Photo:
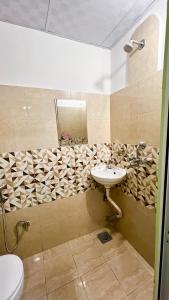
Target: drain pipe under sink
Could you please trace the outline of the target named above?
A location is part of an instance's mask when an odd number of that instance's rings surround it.
[[[122,218],[122,211],[118,205],[111,199],[110,194],[110,188],[106,187],[106,197],[107,199],[110,203],[116,210],[117,211],[116,218]]]

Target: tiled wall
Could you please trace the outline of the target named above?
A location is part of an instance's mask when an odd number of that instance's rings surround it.
[[[136,155],[136,146],[129,144],[123,144],[113,143],[113,159],[114,163],[127,168],[127,179],[121,184],[119,189],[115,188],[111,189],[111,196],[121,208],[123,213],[123,217],[115,223],[116,229],[123,234],[144,258],[154,267],[155,247],[155,219],[156,215],[155,207],[157,188],[157,183],[159,148],[148,146],[143,150],[138,150],[138,157],[144,162],[134,166],[131,166],[128,158]]]
[[[154,266],[155,250],[155,233],[156,225],[155,227],[156,220],[156,216],[155,209],[147,209],[144,205],[140,205],[141,201],[135,201],[132,195],[128,195],[122,192],[121,189],[111,189],[111,196],[116,202],[122,210],[124,216],[114,224],[117,231],[119,231],[132,245],[147,261],[150,265]]]
[[[152,15],[145,19],[145,21],[136,29],[131,38],[131,39],[135,40],[140,41],[143,39],[146,41],[145,46],[141,51],[138,50],[131,53],[128,57],[129,57],[128,62],[128,81],[129,85],[133,84],[143,79],[145,80],[151,74],[157,71],[158,54],[159,34],[159,21],[157,17],[158,16]]]
[[[77,145],[66,147],[60,147],[56,148],[4,153],[0,155],[0,186],[3,186],[3,196],[6,201],[5,207],[8,212],[23,208],[36,206],[40,204],[57,200],[58,198],[71,197],[81,192],[85,192],[90,189],[94,189],[96,185],[92,179],[90,173],[90,168],[99,164],[106,163],[111,159],[113,164],[127,169],[127,178],[121,186],[122,190],[126,193],[133,196],[137,201],[141,201],[141,203],[149,208],[153,208],[155,203],[155,198],[157,178],[156,172],[158,156],[158,150],[149,146],[143,151],[139,153],[139,157],[143,159],[150,159],[150,163],[146,163],[133,167],[128,159],[136,155],[136,146],[132,145],[112,143],[114,144]]]
[[[91,178],[90,173],[91,167],[101,163],[105,163],[111,158],[111,151],[108,144],[95,144],[93,145],[79,145],[70,147],[61,147],[49,149],[44,149],[6,153],[0,154],[0,186],[3,186],[3,196],[6,200],[6,211],[11,211],[22,208],[36,206],[40,204],[52,201],[62,197],[69,197],[81,192],[85,192],[90,188],[94,188],[95,184]]]
[[[106,226],[106,216],[112,215],[112,209],[103,199],[103,193],[99,189],[95,189],[66,198],[61,198],[51,202],[25,209],[19,209],[6,214],[6,218],[8,239],[8,244],[11,248],[15,243],[15,226],[18,220],[29,220],[31,224],[29,231],[24,233],[21,238],[17,249],[15,253],[22,257],[26,257],[61,244],[94,231],[105,226]],[[0,255],[5,253],[4,241],[2,227],[2,219],[0,215]]]
[[[66,99],[73,99],[86,100],[87,108],[87,123],[88,143],[90,144],[110,142],[110,98],[108,95],[92,94],[79,92],[52,90],[39,88],[35,88],[14,86],[6,86],[0,85],[0,118],[1,122],[0,139],[1,140],[0,147],[0,153],[18,151],[25,151],[29,149],[47,149],[54,148],[59,146],[56,122],[56,118],[54,100],[55,98]],[[32,108],[30,109],[24,110],[24,106]]]
[[[158,165],[159,149],[154,147],[148,146],[144,149],[137,149],[137,145],[124,144],[112,143],[112,160],[115,165],[121,166],[127,169],[127,178],[120,186],[123,192],[128,196],[132,196],[134,200],[139,201],[144,206],[152,210],[155,206],[157,187],[157,177]],[[138,152],[138,157],[141,161],[141,162],[133,166],[131,161],[129,159],[137,156],[137,150]]]
[[[127,55],[127,72],[128,86],[111,95],[110,100],[111,138],[111,142],[116,143],[116,149],[120,148],[119,152],[122,156],[115,158],[118,164],[129,164],[126,160],[123,150],[124,144],[127,144],[128,151],[135,154],[135,147],[131,146],[139,143],[139,141],[144,141],[148,145],[144,151],[139,153],[139,157],[148,158],[152,163],[139,164],[133,168],[128,165],[127,181],[123,182],[120,189],[111,189],[111,195],[119,205],[123,212],[123,217],[116,224],[116,229],[123,234],[144,258],[153,266],[154,262],[155,244],[155,223],[156,215],[155,206],[157,186],[157,165],[160,140],[161,106],[162,100],[162,81],[163,71],[157,71],[158,61],[159,27],[159,22],[156,16],[149,16],[135,31],[131,39],[140,40],[144,38],[146,42],[145,46],[141,51],[137,50]]]
[[[131,144],[138,144],[139,140],[143,140],[147,143],[155,147],[159,147],[160,141],[160,132],[161,114],[162,92],[162,71],[159,71],[152,74],[149,74],[148,78],[140,80],[140,81],[121,90],[111,95],[110,105],[111,115],[111,141],[115,142]]]
[[[126,234],[132,235],[129,239],[139,252],[152,264],[153,258],[153,242],[151,247],[145,246],[144,239],[146,239],[144,228],[147,223],[147,231],[152,234],[149,236],[150,242],[153,237],[152,231],[155,227],[151,221],[154,210],[157,177],[156,173],[158,156],[157,148],[147,147],[143,153],[139,153],[140,156],[153,159],[153,163],[150,167],[147,163],[142,166],[131,167],[128,158],[135,154],[136,146],[127,144],[110,143],[108,144],[78,145],[71,147],[61,147],[50,149],[46,149],[6,153],[0,154],[0,185],[3,185],[3,197],[7,199],[6,206],[6,217],[7,221],[8,241],[11,246],[15,244],[15,239],[14,230],[17,220],[26,219],[30,220],[31,224],[30,230],[23,235],[18,246],[16,253],[22,257],[26,257],[50,248],[67,241],[90,232],[106,225],[106,216],[111,215],[113,210],[111,206],[103,200],[103,191],[97,188],[95,183],[90,176],[90,171],[91,167],[102,163],[107,163],[111,158],[112,164],[127,168],[127,178],[120,186],[112,189],[113,198],[120,206],[122,202],[123,218],[117,222],[118,229]],[[4,254],[5,252],[2,228],[2,221],[0,217],[0,254]],[[141,221],[133,226],[133,216]],[[132,214],[125,211],[130,207]]]

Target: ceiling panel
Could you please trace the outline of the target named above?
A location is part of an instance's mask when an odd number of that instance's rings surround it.
[[[29,27],[42,30],[45,29],[46,20],[49,2],[49,0],[0,0],[0,20],[5,21],[7,21],[11,23]]]
[[[114,44],[132,27],[143,14],[150,5],[159,0],[49,0],[0,0],[0,20],[24,26],[49,32],[62,37],[111,49]]]
[[[126,15],[118,24],[107,37],[106,37],[101,46],[109,48],[112,48],[124,35],[124,34],[128,32],[147,10],[149,6],[151,6],[154,1],[155,3],[155,0],[137,0],[136,2],[130,11]]]
[[[103,41],[108,33],[111,32],[112,28],[124,17],[134,4],[136,0],[98,0],[57,0],[51,0],[50,5],[46,29],[48,31],[71,39],[93,44],[100,45]]]

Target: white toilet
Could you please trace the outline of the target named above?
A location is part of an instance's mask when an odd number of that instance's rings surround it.
[[[23,289],[24,279],[24,273],[23,264],[21,260],[18,256],[10,254],[6,255],[0,256],[0,300],[19,300],[21,297]]]

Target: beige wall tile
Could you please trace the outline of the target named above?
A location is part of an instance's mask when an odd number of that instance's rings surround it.
[[[121,208],[123,212],[123,218],[116,223],[116,229],[123,234],[123,235],[133,246],[145,259],[148,263],[154,266],[155,244],[155,210],[151,210],[146,208],[147,207],[142,206],[132,198],[130,198],[125,195],[120,191],[116,189],[112,189],[111,195],[116,202]]]
[[[113,94],[115,95],[132,96],[136,97],[137,96],[152,98],[161,98],[162,90],[162,84],[163,72],[162,70],[160,71],[156,71],[150,74],[147,75],[149,76],[145,79],[146,78],[140,78],[139,81],[135,82],[136,83],[131,84],[115,93]]]
[[[0,86],[0,99],[1,111],[0,109],[1,125],[0,135],[1,141],[0,152],[5,152],[21,150],[26,150],[40,148],[49,148],[54,147],[58,144],[57,139],[57,134],[56,119],[54,107],[54,103],[53,96],[48,91],[44,90],[43,92],[39,89]],[[30,107],[30,110],[24,110],[24,106]]]
[[[110,100],[111,135],[111,141],[117,141],[121,143],[132,144],[138,144],[140,140],[144,140],[148,144],[152,146],[159,147],[160,143],[161,104],[162,102],[162,71],[157,72],[158,50],[159,26],[157,18],[154,15],[145,20],[137,29],[132,37],[133,39],[140,40],[145,37],[146,41],[146,45],[143,50],[134,52],[128,56],[128,79],[129,85],[125,88],[111,95]],[[116,227],[131,243],[146,260],[152,265],[154,264],[155,230],[155,211],[151,211],[147,209],[123,194],[123,193],[114,189],[111,194],[123,210],[123,218],[116,223]]]
[[[110,121],[106,119],[100,119],[96,120],[88,120],[87,124],[88,132],[88,143],[90,144],[101,143],[110,142]]]
[[[101,95],[89,94],[87,96],[86,94],[87,106],[87,114],[88,120],[101,120],[105,119],[110,120],[110,97],[105,95]]]
[[[156,71],[157,67],[158,57],[158,52],[159,30],[159,22],[157,17],[155,16],[149,16],[136,30],[131,38],[139,41],[143,39],[143,37],[146,41],[146,44],[144,48],[140,51],[139,50],[135,51],[132,52],[128,57],[128,80],[129,84],[133,84],[131,83],[136,82],[142,78],[147,78],[149,74],[155,71]]]
[[[104,226],[106,223],[106,216],[111,214],[111,209],[103,200],[103,194],[98,190],[94,190],[86,193],[81,193],[73,197],[59,199],[55,201],[35,207],[23,209],[6,214],[7,218],[8,237],[10,246],[14,245],[15,242],[14,227],[17,221],[22,219],[31,221],[31,225],[29,231],[24,233],[17,249],[15,253],[22,257],[26,257],[63,243],[77,237],[84,235]],[[2,219],[0,225],[0,254],[5,253],[2,229]]]
[[[135,88],[130,86],[112,95],[111,96],[110,115],[111,113],[111,141],[118,141],[121,143],[126,143],[137,144],[140,140],[144,140],[148,144],[159,147],[160,133],[161,114],[162,92],[161,83],[162,85],[162,76],[161,72],[157,73],[149,78],[148,82],[143,81],[135,85]],[[155,87],[153,91],[153,86]]]
[[[55,98],[70,99],[82,99],[87,101],[87,115],[88,127],[89,143],[105,142],[110,141],[110,98],[109,96],[76,92],[66,91],[49,90],[36,88],[18,87],[12,86],[0,86],[0,103],[1,107],[0,114],[1,123],[0,138],[1,138],[0,153],[21,150],[27,150],[41,148],[49,148],[58,146],[58,139],[54,101]],[[31,109],[25,111],[22,107],[30,105]],[[98,123],[103,125],[98,127]]]
[[[29,220],[31,224],[30,228],[27,232],[23,232],[22,227],[19,227],[20,239],[19,244],[17,250],[13,253],[15,253],[22,257],[26,257],[31,255],[35,253],[39,253],[42,249],[42,246],[40,230],[40,224],[38,220],[38,215],[35,216],[35,214],[34,209],[29,208],[31,209],[26,208],[28,209],[21,209],[15,212],[7,213],[6,216],[7,235],[8,241],[8,246],[10,249],[13,248],[16,242],[15,227],[16,223],[20,220]],[[1,254],[5,253],[4,242],[0,245],[0,252]],[[2,218],[1,216],[0,236],[3,238],[2,223]]]

